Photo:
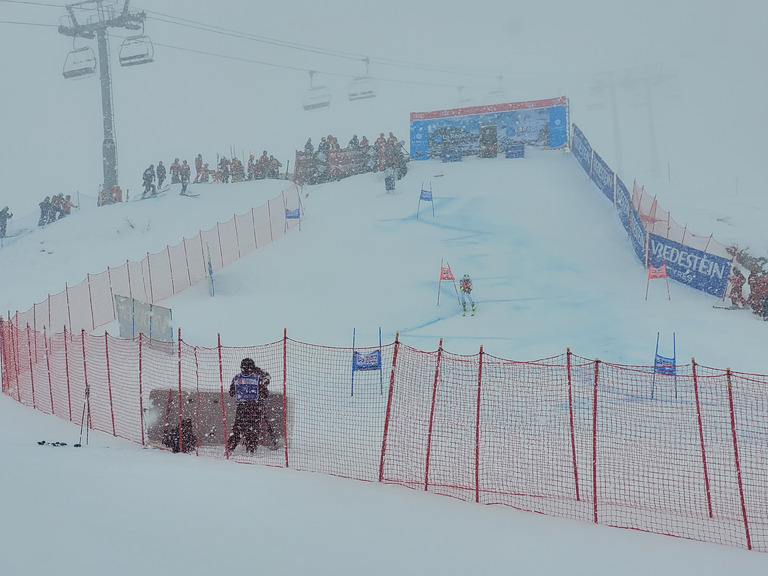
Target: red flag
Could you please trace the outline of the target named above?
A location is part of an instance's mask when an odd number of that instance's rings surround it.
[[[451,267],[441,267],[440,281],[441,280],[454,280],[454,277],[450,268]]]
[[[664,263],[659,267],[655,267],[651,266],[649,267],[648,276],[649,279],[658,278],[667,278],[666,263]]]

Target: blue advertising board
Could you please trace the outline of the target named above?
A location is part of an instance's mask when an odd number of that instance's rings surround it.
[[[625,229],[629,229],[629,219],[631,199],[631,195],[621,179],[617,177],[616,180],[616,197],[615,206],[621,221]]]
[[[660,266],[666,261],[668,277],[697,289],[718,297],[722,296],[725,292],[731,265],[731,260],[698,250],[655,234],[649,234],[649,244],[650,266]]]
[[[629,233],[630,241],[637,257],[644,266],[645,264],[645,246],[646,232],[642,221],[639,216],[639,214],[635,207],[630,205],[630,220]]]
[[[613,188],[614,173],[595,151],[593,158],[591,179],[609,200],[612,202],[614,201]]]
[[[573,133],[571,149],[572,153],[587,174],[589,175],[591,170],[592,148],[582,131],[574,124],[573,127]]]

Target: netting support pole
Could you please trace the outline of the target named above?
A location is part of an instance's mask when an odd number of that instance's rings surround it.
[[[217,221],[216,227],[220,256],[222,268],[224,265],[223,248],[221,239],[220,226],[220,225]]]
[[[51,414],[55,416],[54,397],[53,399],[52,381],[50,363],[50,354],[49,341],[45,334],[45,328],[44,326],[43,335],[45,344],[46,358],[46,364],[48,375],[49,390],[51,406]]]
[[[68,344],[69,336],[67,331],[67,327],[65,325],[64,330],[64,345],[65,367],[65,371],[67,386],[68,407],[69,413],[69,417],[70,423],[72,420],[71,392],[71,386],[69,364],[68,348]]]
[[[183,241],[185,260],[188,276],[188,286],[192,286],[191,277],[191,273],[189,265],[189,261],[187,247],[186,238],[184,238]]]
[[[195,447],[196,455],[199,456],[200,437],[200,412],[201,398],[199,386],[199,369],[198,350],[196,345],[193,349],[195,368],[195,381],[196,385],[197,401],[195,414],[196,420],[196,445]]]
[[[598,391],[599,369],[600,360],[595,358],[594,367],[593,411],[593,430],[592,463],[593,504],[593,519],[594,523],[598,524],[598,491],[597,487],[598,483],[597,478],[597,450],[598,428]]]
[[[65,290],[67,305],[68,322],[70,329],[71,330],[72,330],[71,309],[68,289],[68,285],[66,283],[65,286]],[[53,330],[53,326],[50,326],[51,330]]]
[[[86,333],[84,329],[81,329],[81,340],[83,355],[83,369],[85,389],[85,397],[87,405],[87,430],[90,430],[92,426],[92,421],[89,394],[90,391],[88,382],[87,371],[86,348],[85,342],[86,338]]]
[[[113,433],[113,436],[116,436],[115,418],[114,413],[113,401],[110,364],[109,349],[108,338],[108,334],[105,330],[104,336],[105,342],[105,346],[106,368],[108,388],[111,417]]]
[[[272,228],[271,207],[269,200],[267,203],[268,215],[269,224],[270,236],[270,243],[274,241],[274,237]]]
[[[382,445],[379,472],[379,482],[383,482],[383,477],[386,448],[391,411],[395,379],[395,372],[399,348],[399,332],[397,332],[395,338],[393,356],[389,387],[387,405],[382,440]]]
[[[572,457],[572,464],[573,470],[576,500],[580,502],[580,493],[576,447],[575,440],[575,430],[573,409],[572,382],[571,350],[567,347],[567,376],[568,396],[569,418],[570,437]]]
[[[92,322],[91,329],[96,328],[93,302],[92,291],[90,280],[90,275],[88,272],[86,280],[88,288],[91,317]]]
[[[480,503],[480,429],[481,407],[481,392],[483,361],[483,346],[481,345],[479,350],[478,367],[477,395],[476,402],[476,415],[475,438],[475,499],[476,503]]]
[[[171,262],[170,249],[169,245],[167,245],[166,249],[167,259],[168,257],[169,272],[172,289],[172,294],[176,294],[174,282],[174,278],[172,265]]]
[[[702,461],[708,512],[709,517],[713,518],[710,484],[707,462],[703,430],[699,392],[695,358],[692,358],[692,371],[694,391],[700,444]]]
[[[233,220],[234,230],[235,228],[236,241],[238,253],[238,259],[242,258],[241,250],[240,245],[239,234],[237,224],[237,218],[235,215],[232,220]]]
[[[253,207],[251,210],[252,222],[254,241],[255,249],[259,249],[256,230],[255,217],[255,210]]]
[[[148,251],[146,257],[148,276],[149,276],[150,298],[150,303],[154,304],[155,300],[154,301],[153,287],[150,255]]]
[[[283,343],[283,422],[284,450],[284,457],[285,467],[289,468],[288,443],[288,425],[287,418],[288,414],[287,409],[287,373],[288,369],[287,364],[287,328],[284,328]]]
[[[731,372],[730,368],[726,368],[727,387],[731,426],[731,430],[733,443],[735,464],[740,497],[740,501],[745,531],[747,549],[751,551],[752,547],[745,500],[740,459],[739,455],[734,408],[732,389]]]
[[[429,480],[430,459],[432,436],[435,412],[437,388],[440,371],[440,365],[443,348],[443,339],[441,338],[439,343],[433,386],[429,422],[425,462],[424,490],[428,492]]]
[[[220,388],[221,392],[222,419],[223,427],[223,434],[225,450],[225,455],[226,459],[229,459],[228,439],[227,434],[227,428],[223,379],[223,365],[222,360],[221,339],[220,332],[217,336],[217,345],[219,365]]]
[[[138,375],[139,397],[141,432],[141,442],[144,447],[145,444],[145,426],[144,419],[143,396],[143,333],[140,332],[138,342]]]
[[[28,323],[26,326],[27,330],[28,350],[28,354],[30,373],[30,377],[32,400],[32,404],[34,409],[36,409],[36,400],[34,380],[34,375],[32,353],[31,330],[30,326]]]
[[[178,341],[177,345],[178,355],[177,359],[178,367],[178,427],[179,447],[179,451],[183,453],[184,451],[182,435],[182,411],[183,407],[182,390],[182,353],[181,349],[182,341],[181,328],[178,328]]]

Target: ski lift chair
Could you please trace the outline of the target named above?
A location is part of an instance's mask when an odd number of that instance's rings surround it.
[[[97,63],[95,55],[91,47],[86,46],[69,52],[65,60],[63,71],[63,75],[65,79],[81,78],[92,75],[96,70]]]
[[[119,49],[119,61],[121,66],[131,66],[149,63],[153,61],[154,51],[153,45],[149,36],[145,35],[126,37]]]
[[[348,97],[350,101],[365,99],[375,97],[376,93],[375,80],[370,77],[357,77],[350,82],[348,88]]]
[[[314,71],[310,71],[310,87],[305,94],[303,101],[303,108],[308,111],[311,110],[323,109],[329,106],[331,98],[330,91],[324,86],[313,86],[313,81]]]

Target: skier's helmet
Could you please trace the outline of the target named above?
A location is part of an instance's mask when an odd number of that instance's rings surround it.
[[[256,372],[256,365],[253,359],[249,358],[244,358],[241,362],[241,372],[245,374],[250,374]]]
[[[468,280],[470,279],[469,275],[467,274],[466,273],[463,277],[463,279]]]

